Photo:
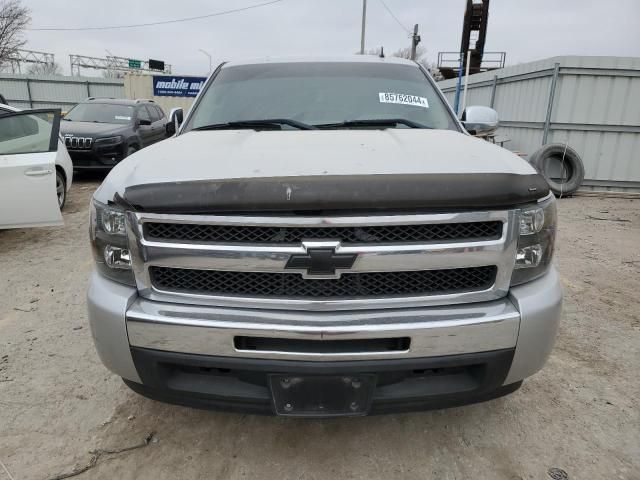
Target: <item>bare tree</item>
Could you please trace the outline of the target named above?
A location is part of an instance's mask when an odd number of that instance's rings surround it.
[[[370,49],[364,52],[364,55],[379,56],[383,50],[383,48],[381,47],[376,48]],[[358,55],[361,53],[358,51],[354,54]]]
[[[423,66],[437,82],[444,79],[436,65],[436,64],[428,61],[426,48],[417,45],[416,52],[416,62]],[[391,56],[400,58],[411,59],[411,47],[404,47],[406,48],[401,48],[392,53]],[[380,56],[383,51],[383,47],[366,50],[364,55],[369,55]],[[359,55],[359,52],[355,53]]]
[[[62,75],[62,71],[60,65],[56,62],[51,63],[36,63],[31,65],[27,70],[27,74],[38,75]]]
[[[0,0],[0,66],[7,62],[12,55],[26,43],[23,32],[31,20],[29,8],[23,6],[21,0]]]
[[[122,71],[111,69],[106,70],[102,71],[102,77],[105,78],[111,78],[120,79],[124,78],[124,72]]]
[[[435,80],[439,80],[443,79],[442,75],[437,67],[434,63],[428,61],[427,56],[427,49],[421,46],[417,46],[416,51],[416,62],[423,66],[432,76]],[[398,50],[392,53],[392,56],[401,58],[410,59],[411,57],[411,47],[405,47]]]
[[[392,56],[401,58],[410,59],[411,57],[411,47],[404,47],[406,48],[401,48],[392,53]],[[421,46],[417,46],[416,51],[416,60],[418,61],[423,58],[426,54],[426,49]]]

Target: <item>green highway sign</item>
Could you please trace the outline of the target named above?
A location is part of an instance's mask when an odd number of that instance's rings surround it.
[[[130,59],[128,61],[129,68],[134,68],[138,69],[141,68],[141,62],[140,60]]]

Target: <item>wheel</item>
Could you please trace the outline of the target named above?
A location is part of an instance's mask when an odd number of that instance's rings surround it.
[[[63,174],[58,170],[56,170],[56,190],[59,208],[62,209],[66,201],[66,180]]]
[[[529,161],[534,168],[545,177],[552,192],[558,196],[571,195],[580,187],[584,179],[585,172],[583,163],[578,154],[570,147],[564,144],[549,144],[544,146],[532,155]],[[553,168],[553,163],[559,164],[559,169]]]
[[[127,150],[127,157],[131,155],[137,151],[138,149],[134,146],[129,146]]]

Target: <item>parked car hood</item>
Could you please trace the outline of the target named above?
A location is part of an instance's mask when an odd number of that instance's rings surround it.
[[[103,201],[118,200],[133,208],[151,211],[178,211],[182,212],[256,210],[308,209],[353,208],[462,207],[471,204],[497,205],[521,203],[548,194],[546,183],[527,162],[507,150],[468,135],[452,131],[413,129],[370,130],[255,131],[251,130],[193,131],[156,144],[127,158],[112,171],[95,196]]]
[[[93,137],[103,137],[111,135],[117,135],[131,127],[129,125],[106,123],[91,122],[71,121],[65,121],[61,121],[60,130],[62,135],[71,135]]]

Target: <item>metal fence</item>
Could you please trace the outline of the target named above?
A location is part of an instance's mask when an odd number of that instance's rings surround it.
[[[0,73],[0,92],[11,105],[21,109],[32,108],[59,108],[63,111],[67,111],[77,103],[84,100],[88,97],[139,98],[155,99],[168,113],[171,107],[181,106],[187,111],[193,102],[194,98],[182,97],[153,97],[153,77],[149,75],[136,75],[128,74],[122,79],[116,79],[92,77],[57,76],[28,75]]]
[[[531,154],[546,143],[566,143],[579,153],[585,165],[585,179],[582,189],[640,192],[640,58],[618,57],[589,57],[565,56],[518,65],[470,76],[467,105],[486,105],[497,109],[501,126],[498,133],[511,139],[504,147]],[[451,105],[454,101],[456,78],[438,83]]]
[[[124,82],[120,79],[110,79],[78,77],[5,74],[0,72],[0,92],[5,98],[9,104],[18,108],[59,108],[65,112],[79,102],[91,96],[96,97],[107,97],[124,98]]]

